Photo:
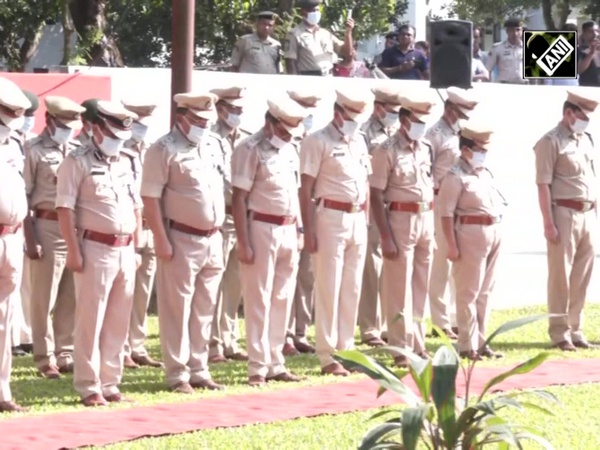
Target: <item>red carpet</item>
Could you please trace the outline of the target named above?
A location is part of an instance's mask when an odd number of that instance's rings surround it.
[[[89,445],[103,445],[130,440],[145,436],[156,436],[223,427],[229,427],[286,420],[328,414],[335,414],[368,409],[398,403],[399,398],[389,392],[376,400],[377,385],[369,379],[359,381],[345,382],[267,392],[261,392],[195,401],[190,403],[161,405],[117,410],[105,409],[27,417],[18,417],[0,421],[0,449],[47,450],[79,447]],[[499,386],[501,390],[541,388],[553,385],[600,382],[600,359],[549,361],[530,374],[516,376]],[[494,375],[504,371],[506,367],[493,368],[476,368],[471,392],[479,393],[485,382]],[[464,385],[458,388],[459,395],[464,394]]]

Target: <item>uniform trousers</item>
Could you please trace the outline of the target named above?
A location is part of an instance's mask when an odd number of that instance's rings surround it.
[[[555,206],[553,210],[554,221],[559,233],[560,242],[556,244],[547,243],[548,279],[548,313],[553,314],[560,314],[564,317],[554,317],[549,319],[549,335],[554,345],[566,340],[576,342],[584,340],[583,328],[583,313],[587,291],[592,274],[595,258],[595,241],[597,234],[597,211],[580,212],[561,206]]]
[[[242,295],[241,290],[239,267],[236,251],[237,238],[232,223],[222,228],[223,242],[223,263],[225,268],[221,282],[212,326],[209,356],[223,355],[228,356],[241,352],[239,344],[240,334],[238,315]]]
[[[12,318],[11,333],[12,346],[18,346],[22,344],[32,344],[32,338],[30,304],[31,300],[27,290],[29,287],[29,276],[25,273],[27,256],[23,253],[24,259],[20,276],[19,288],[13,294],[12,301],[14,305],[14,309]],[[23,229],[21,227],[16,233],[24,243]]]
[[[458,332],[458,348],[460,352],[479,351],[485,342],[487,331],[487,326],[491,309],[490,295],[493,291],[496,278],[495,271],[501,245],[501,228],[499,224],[489,225],[477,225],[456,223],[456,240],[460,255],[459,259],[452,264],[452,274],[455,280]]]
[[[435,247],[434,247],[429,288],[429,299],[432,323],[443,330],[449,329],[456,325],[456,297],[454,281],[452,276],[450,276],[451,269],[451,265],[447,257],[448,248],[442,226],[442,220],[440,211],[441,207],[436,203],[434,203],[435,227]],[[445,298],[448,290],[449,284],[449,298]]]
[[[307,250],[302,249],[299,256],[298,271],[296,278],[296,286],[293,299],[288,323],[287,342],[291,344],[295,342],[300,342],[307,343],[307,337],[310,326],[312,322],[314,307],[314,275],[312,271],[311,261],[311,257]]]
[[[249,236],[254,252],[254,264],[240,264],[240,269],[245,318],[247,349],[249,360],[249,376],[271,377],[285,372],[285,361],[282,351],[286,337],[286,330],[295,288],[299,255],[297,233],[295,224],[277,226],[251,219],[249,227]]]
[[[172,387],[183,382],[198,382],[211,379],[208,364],[208,350],[211,334],[211,329],[218,292],[223,272],[223,240],[220,231],[206,238],[170,229],[167,231],[173,250],[173,255],[170,261],[158,260],[157,275],[157,301],[161,348],[168,386]]]
[[[383,281],[382,290],[383,302],[385,306],[388,325],[388,336],[389,344],[419,353],[425,351],[425,336],[423,320],[425,310],[433,244],[434,219],[432,210],[418,214],[407,212],[389,211],[389,222],[398,251],[398,257],[394,259],[383,259]]]
[[[321,204],[316,211],[316,234],[318,241],[318,248],[312,258],[315,281],[315,341],[316,351],[321,367],[325,367],[335,362],[332,354],[337,350],[346,350],[354,348],[354,339],[364,266],[367,249],[367,220],[364,212],[350,213],[324,208]]]
[[[29,260],[30,274],[32,280],[31,287],[31,295],[34,300],[31,304],[31,319],[33,328],[34,360],[37,367],[41,369],[49,364],[53,365],[64,366],[72,362],[73,354],[73,338],[75,319],[75,291],[73,273],[66,268],[67,246],[60,232],[58,221],[47,220],[41,218],[36,220],[35,225],[36,234],[43,251],[43,258],[36,260]]]
[[[129,327],[128,338],[126,342],[124,351],[126,355],[137,357],[149,356],[145,347],[145,343],[147,335],[147,312],[152,292],[156,270],[156,257],[153,242],[152,232],[148,229],[144,229],[142,233],[142,242],[140,242],[141,254],[141,263],[136,272],[132,311]]]
[[[0,402],[12,401],[12,397],[10,387],[10,380],[12,364],[11,341],[11,336],[10,331],[12,322],[14,307],[14,292],[19,288],[23,262],[23,243],[22,238],[19,233],[15,234],[8,234],[0,237]]]
[[[114,247],[84,239],[81,243],[83,257],[83,271],[74,274],[76,299],[74,343],[74,387],[83,399],[95,393],[106,396],[118,393],[123,371],[123,349],[127,336],[133,300],[136,264],[133,243],[125,247]]]

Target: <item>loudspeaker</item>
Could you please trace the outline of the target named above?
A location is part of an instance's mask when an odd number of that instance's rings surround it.
[[[430,22],[430,88],[447,88],[453,86],[465,89],[472,88],[472,45],[473,23],[469,21],[455,20],[445,20]]]

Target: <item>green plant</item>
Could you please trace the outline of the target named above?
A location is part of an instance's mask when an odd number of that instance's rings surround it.
[[[355,350],[337,352],[334,357],[348,369],[363,372],[379,384],[378,397],[388,390],[398,394],[407,406],[403,409],[384,410],[375,414],[372,419],[388,416],[388,420],[375,426],[363,436],[358,450],[388,449],[393,450],[415,450],[420,440],[428,448],[434,450],[450,449],[471,450],[483,448],[489,444],[497,444],[498,449],[522,448],[521,441],[530,439],[547,449],[553,448],[540,434],[539,430],[509,422],[498,414],[503,408],[514,408],[520,411],[533,410],[553,415],[551,410],[531,400],[532,396],[554,405],[559,402],[554,395],[541,390],[513,392],[486,398],[491,389],[513,375],[528,373],[542,364],[550,354],[542,352],[509,370],[494,377],[487,382],[474,402],[471,393],[472,377],[476,362],[462,363],[452,343],[447,339],[442,338],[444,343],[436,352],[432,360],[423,360],[412,353],[396,347],[384,347],[384,349],[403,354],[409,359],[408,369],[391,370],[366,354]],[[549,316],[539,315],[509,321],[502,325],[489,336],[482,348],[487,348],[496,336]],[[457,397],[457,379],[460,369],[465,378],[465,394],[462,400]],[[404,384],[402,379],[410,374],[417,388],[418,395]],[[445,336],[441,329],[436,330],[440,336]]]

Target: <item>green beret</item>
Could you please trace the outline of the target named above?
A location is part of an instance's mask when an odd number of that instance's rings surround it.
[[[25,116],[33,116],[35,112],[39,107],[39,97],[35,94],[27,90],[22,90],[23,94],[27,97],[31,104],[31,107],[26,110],[25,112]]]
[[[90,122],[94,121],[98,114],[98,101],[100,100],[93,98],[95,99],[90,99],[86,100],[80,105],[87,110],[82,114],[82,118]]]
[[[257,14],[257,19],[261,19],[274,20],[277,16],[277,14],[271,11],[262,11]]]

